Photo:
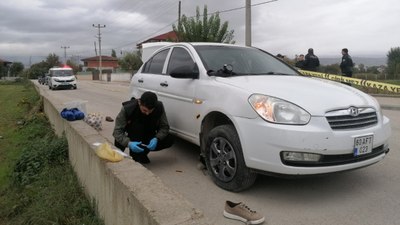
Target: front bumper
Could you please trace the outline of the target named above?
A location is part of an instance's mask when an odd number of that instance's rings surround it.
[[[52,84],[52,88],[55,89],[65,89],[72,88],[76,89],[77,85],[76,86],[76,81],[70,82],[61,82],[53,81]]]
[[[241,141],[244,158],[247,166],[253,169],[271,173],[290,175],[308,175],[329,173],[355,169],[371,165],[383,159],[388,151],[388,142],[391,132],[389,121],[386,117],[376,125],[366,128],[354,130],[349,130],[333,131],[330,127],[325,117],[313,117],[307,125],[301,126],[273,124],[265,121],[260,118],[252,119],[237,117],[234,118],[235,127],[241,127],[237,130]],[[314,153],[322,155],[321,161],[317,163],[282,162],[281,155],[282,151],[288,151],[310,153]],[[367,155],[357,156],[353,156],[354,138],[366,135],[373,135],[373,152]]]

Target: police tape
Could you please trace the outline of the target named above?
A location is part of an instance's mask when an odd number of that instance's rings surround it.
[[[396,85],[379,82],[372,81],[363,79],[353,78],[338,75],[323,73],[316,72],[303,70],[298,70],[301,74],[320,78],[327,79],[340,82],[348,83],[352,84],[369,88],[372,88],[395,93],[400,93],[400,85]]]

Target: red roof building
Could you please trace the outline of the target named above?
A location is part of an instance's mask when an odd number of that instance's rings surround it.
[[[101,57],[102,63],[102,69],[110,69],[114,70],[118,68],[118,59],[114,57],[107,56],[103,56]],[[82,59],[80,60],[84,62],[84,67],[88,68],[92,68],[96,69],[99,67],[100,63],[100,56],[94,56],[96,57],[91,57]]]
[[[137,48],[139,48],[140,49],[143,43],[158,42],[168,42],[166,41],[173,42],[177,42],[178,40],[177,33],[176,35],[175,31],[171,31],[166,33],[165,33],[151,38],[144,41],[138,44],[137,43]]]
[[[11,64],[13,63],[2,59],[0,59],[0,63],[4,65],[2,66],[6,66]]]

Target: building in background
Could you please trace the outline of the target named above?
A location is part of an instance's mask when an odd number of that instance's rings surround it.
[[[12,62],[1,59],[0,60],[0,77],[7,77],[5,76],[9,77],[10,67],[12,63]]]
[[[160,42],[177,42],[178,38],[177,39],[177,35],[174,30],[169,32],[165,33],[148,39],[138,44],[137,43],[137,48],[140,49],[141,49],[143,43]]]
[[[118,67],[119,67],[118,63],[118,59],[114,57],[108,56],[103,56],[101,57],[102,63],[102,71],[108,71],[115,72]],[[91,57],[82,59],[80,60],[83,61],[84,65],[82,69],[84,71],[89,71],[98,70],[100,65],[100,57],[98,56],[93,56],[95,57]]]

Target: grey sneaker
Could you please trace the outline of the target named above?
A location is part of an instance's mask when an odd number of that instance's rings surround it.
[[[266,218],[255,211],[252,210],[247,206],[241,202],[237,203],[232,202],[230,201],[226,201],[224,210],[223,215],[228,218],[232,219],[239,220],[248,224],[260,224],[264,222],[265,219]]]

